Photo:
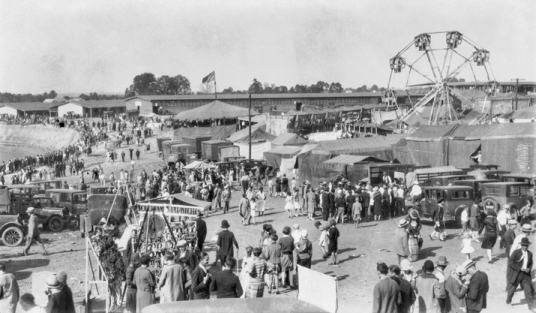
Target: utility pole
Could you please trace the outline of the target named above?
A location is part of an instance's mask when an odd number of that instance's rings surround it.
[[[519,80],[524,80],[526,79],[521,79],[517,78],[515,79],[511,79],[511,81],[516,81],[516,86],[515,103],[515,110],[519,109],[518,108],[518,94],[519,84]]]
[[[251,161],[252,157],[252,153],[251,138],[251,93],[249,93],[249,108],[248,112],[249,130],[249,158]]]

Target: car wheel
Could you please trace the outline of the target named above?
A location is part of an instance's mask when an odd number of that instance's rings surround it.
[[[58,232],[62,231],[64,227],[64,223],[63,219],[59,216],[53,216],[48,220],[47,224],[47,228],[51,231],[54,232]]]
[[[8,227],[3,233],[2,236],[2,240],[6,246],[13,247],[19,246],[23,241],[24,237],[23,232],[20,228],[15,226],[10,226],[12,227]]]
[[[80,222],[79,218],[74,217],[70,217],[67,222],[67,226],[70,230],[74,231],[79,229]]]

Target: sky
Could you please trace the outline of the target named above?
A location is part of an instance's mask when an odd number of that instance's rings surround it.
[[[54,89],[58,93],[94,92],[123,93],[136,75],[147,72],[160,76],[180,74],[188,78],[194,91],[199,90],[202,78],[212,71],[216,72],[218,91],[231,86],[236,90],[247,89],[254,78],[264,83],[280,85],[313,84],[318,81],[339,82],[345,87],[357,88],[363,85],[387,86],[390,77],[389,60],[421,33],[456,30],[490,52],[490,63],[495,79],[505,81],[515,78],[536,81],[536,38],[532,30],[536,29],[536,0],[502,1],[491,0],[481,1],[380,1],[357,0],[349,1],[234,1],[139,1],[133,0],[51,1],[0,0],[0,92],[25,93],[40,93]],[[412,46],[408,51],[408,59],[417,52]],[[431,41],[439,44],[444,42],[444,37]],[[459,74],[469,81],[471,74]],[[419,68],[428,67],[426,58]],[[436,63],[442,63],[443,57],[438,57]]]

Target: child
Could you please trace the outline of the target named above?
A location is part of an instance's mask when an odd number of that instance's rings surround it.
[[[254,197],[253,196],[250,200],[250,215],[252,219],[253,223],[253,225],[256,225],[255,217],[257,216],[257,209],[256,198]]]
[[[285,208],[286,209],[288,214],[288,218],[292,218],[292,217],[294,214],[294,199],[290,192],[291,191],[287,192],[287,196],[285,200],[286,201]]]
[[[469,210],[467,206],[464,206],[464,208],[461,214],[461,223],[462,229],[459,234],[458,237],[459,239],[462,235],[466,234],[464,233],[470,229],[468,229],[469,225],[469,221],[468,210]]]
[[[461,253],[466,254],[466,256],[468,260],[471,259],[470,254],[474,252],[475,251],[471,244],[472,240],[470,233],[467,230],[463,235],[463,239],[462,244],[460,249],[461,251]]]
[[[358,228],[361,221],[361,217],[362,207],[361,203],[358,201],[356,201],[352,206],[352,216],[354,223],[354,228]]]
[[[246,247],[246,255],[243,260],[242,267],[242,269],[239,277],[244,293],[241,297],[241,298],[245,298],[245,291],[248,290],[249,284],[249,273],[250,269],[253,265],[252,264],[253,259],[252,256],[252,252],[253,248],[251,246],[247,246],[249,247]]]

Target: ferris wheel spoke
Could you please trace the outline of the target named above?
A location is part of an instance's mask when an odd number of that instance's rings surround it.
[[[431,60],[430,56],[428,52],[428,51],[427,49],[426,54],[427,58],[431,69],[435,80],[437,81],[435,82],[439,81],[436,75],[436,73],[434,69],[434,67]]]
[[[440,77],[441,81],[443,81],[443,77],[442,72],[439,68],[439,65],[435,57],[435,53],[434,55],[433,50],[430,51],[430,52],[432,56],[434,62],[435,62],[438,73]]]
[[[466,60],[461,64],[453,71],[447,74],[447,77],[446,75],[445,80],[449,80],[447,79],[454,77],[456,73],[460,70],[471,61],[467,60]]]
[[[420,70],[417,70],[415,66],[407,64],[407,65],[410,69],[414,71],[426,79],[435,84],[437,83],[437,82],[433,80],[419,71]]]

